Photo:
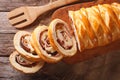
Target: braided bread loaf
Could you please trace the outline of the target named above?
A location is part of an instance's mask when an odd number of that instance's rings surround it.
[[[78,47],[81,53],[82,50],[89,49],[93,48],[97,46],[104,46],[120,38],[120,17],[119,19],[120,15],[120,4],[114,3],[113,4],[109,5],[111,4],[106,4],[95,6],[93,6],[89,8],[81,8],[80,10],[74,11],[69,11],[69,17],[71,18],[72,22],[72,28],[74,31],[75,36],[77,41]]]

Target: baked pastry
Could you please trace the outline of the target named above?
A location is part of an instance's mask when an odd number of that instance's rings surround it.
[[[48,31],[48,35],[50,43],[54,48],[55,49],[60,53],[66,57],[67,56],[72,56],[77,52],[77,48],[76,41],[74,37],[74,35],[71,35],[69,29],[68,30],[69,27],[66,22],[63,21],[59,19],[55,19],[50,23]]]
[[[87,18],[86,12],[84,8],[80,9],[82,10],[77,11],[73,12],[75,11],[69,11],[69,16],[71,19],[73,24],[72,25],[72,29],[74,29],[75,38],[76,38],[78,45],[79,50],[81,51],[85,49],[86,48],[90,48],[94,45],[97,45],[97,40],[94,32]],[[86,31],[89,30],[90,30],[90,32]],[[94,43],[95,44],[92,43],[93,41]],[[90,35],[90,39],[89,37]]]
[[[94,31],[96,36],[97,36],[98,44],[98,46],[103,46],[112,41],[112,36],[109,30],[105,24],[102,18],[101,17],[100,13],[99,15],[99,10],[97,6],[94,6],[90,8],[86,8],[86,10],[88,14],[88,18],[92,28],[93,28]]]
[[[68,14],[70,19],[71,19],[72,24],[71,25],[73,26],[71,26],[74,32],[75,36],[78,46],[80,52],[86,49],[90,49],[94,48],[98,46],[104,46],[114,41],[119,39],[120,37],[120,27],[119,16],[118,18],[120,12],[117,6],[119,5],[115,4],[111,4],[114,5],[113,7],[109,4],[104,4],[102,5],[94,6],[87,8],[82,8],[79,10],[75,11],[71,11],[67,12],[70,14]],[[118,9],[116,9],[114,11],[114,7]]]
[[[48,38],[48,27],[43,25],[44,26],[39,26],[33,31],[31,39],[31,43],[35,50],[38,55],[45,61],[51,63],[57,62],[61,60],[63,56],[56,51],[51,45]]]
[[[102,5],[98,5],[102,19],[104,20],[104,22],[109,29],[110,30],[111,30],[112,37],[112,41],[116,41],[114,40],[118,39],[119,35],[120,29],[119,30],[120,25],[118,21],[118,19],[115,13],[113,8],[110,6],[112,5],[106,4]]]
[[[37,61],[41,60],[40,56],[39,56],[35,53],[34,49],[31,44],[30,41],[31,35],[32,34],[26,31],[20,31],[16,33],[14,37],[14,41],[13,39],[15,49],[23,56],[29,60],[33,61]]]
[[[91,48],[93,46],[97,46],[98,44],[97,36],[95,35],[95,31],[94,31],[92,26],[90,22],[89,21],[87,11],[85,8],[81,8],[79,12],[79,16],[81,16],[77,19],[82,20],[79,22],[83,25],[79,26],[80,27],[84,26],[84,28],[86,31],[86,35],[88,35],[88,39],[91,45],[91,47],[88,46],[88,48]],[[77,17],[77,16],[76,15],[76,17]],[[76,25],[76,27],[77,27],[77,26]],[[89,30],[89,31],[88,32],[88,30]],[[90,39],[89,40],[89,38],[90,38]],[[85,44],[86,44],[86,43],[85,42]]]
[[[43,67],[44,63],[44,61],[40,60],[42,61],[36,62],[32,62],[24,58],[16,51],[15,51],[10,55],[9,60],[13,67],[20,71],[24,72],[25,73],[34,73],[41,69]]]
[[[97,26],[100,26],[103,31],[103,33],[100,34],[103,34],[103,37],[102,38],[104,40],[100,41],[101,40],[100,37],[98,37],[98,40],[102,43],[99,43],[99,46],[103,46],[112,41],[112,33],[111,30],[106,25],[104,22],[103,18],[101,16],[102,13],[100,13],[99,8],[98,6],[93,6],[93,7],[91,7],[92,9],[95,13],[94,15],[96,15],[96,20],[97,20],[97,23],[98,25]],[[95,27],[96,25],[94,25]],[[99,32],[99,31],[98,32]],[[99,33],[98,34],[99,34]]]
[[[120,24],[120,4],[116,3],[112,3],[112,5],[111,5],[113,10],[115,13],[117,17],[119,24]],[[118,27],[120,30],[120,26]]]

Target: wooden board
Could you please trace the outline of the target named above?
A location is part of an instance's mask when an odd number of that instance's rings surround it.
[[[93,1],[84,3],[81,3],[69,6],[63,7],[55,11],[52,16],[52,19],[58,18],[63,20],[69,24],[71,23],[68,16],[68,11],[70,10],[74,11],[80,9],[82,7],[88,7],[99,4],[109,3],[109,4],[113,2],[119,2],[120,4],[120,0],[97,0]]]
[[[40,16],[33,24],[23,29],[17,29],[13,27],[10,25],[6,16],[7,12],[11,10],[24,5],[32,5],[32,6],[48,4],[49,0],[0,0],[0,80],[120,80],[120,51],[116,52],[112,52],[108,54],[102,55],[76,64],[70,65],[66,64],[63,62],[62,61],[55,64],[48,64],[46,63],[44,67],[39,71],[37,73],[31,74],[25,74],[18,71],[12,67],[8,59],[10,54],[15,50],[13,44],[13,38],[16,32],[20,30],[24,30],[31,31],[38,25],[48,25],[50,21],[52,13],[56,10],[56,9],[49,11]],[[91,0],[80,0],[80,2],[87,1],[93,1]],[[77,3],[79,3],[78,1]]]
[[[77,54],[71,57],[68,57],[64,58],[64,61],[67,63],[75,63],[87,60],[93,58],[97,56],[99,56],[103,54],[106,54],[112,52],[120,51],[120,40],[117,41],[112,43],[108,45],[101,47],[97,47],[93,49],[86,50],[82,52],[77,52]],[[68,25],[71,26],[71,21],[68,15],[68,11],[71,10],[73,11],[78,10],[82,7],[88,7],[99,4],[105,4],[105,3],[109,4],[115,2],[120,3],[120,0],[96,0],[98,1],[94,1],[85,3],[77,4],[61,8],[55,11],[52,16],[52,19],[54,19],[58,18],[64,20],[66,22],[67,22]]]

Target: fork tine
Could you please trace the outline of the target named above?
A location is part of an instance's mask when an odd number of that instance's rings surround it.
[[[25,7],[19,7],[21,8],[17,8],[13,10],[7,14],[8,18],[10,18],[18,15],[24,13],[23,10],[24,12]]]
[[[19,24],[14,25],[14,27],[19,28],[25,27],[26,26],[30,24],[29,21],[24,21],[26,22],[23,22]]]
[[[20,22],[26,19],[26,16],[22,15],[22,16],[17,17],[8,21],[12,24],[14,24]]]

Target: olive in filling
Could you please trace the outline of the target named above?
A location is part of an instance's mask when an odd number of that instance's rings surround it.
[[[37,55],[32,47],[30,43],[30,35],[27,34],[27,35],[22,36],[20,40],[20,44],[24,50],[34,55]]]
[[[65,25],[60,23],[59,23],[57,24],[56,25],[56,33],[57,41],[63,48],[67,50],[67,49],[71,49],[73,44],[71,37],[68,32]]]
[[[44,50],[49,54],[53,56],[56,56],[57,54],[57,52],[52,48],[54,47],[51,47],[48,37],[48,30],[47,29],[45,30],[44,31],[40,33],[39,42],[43,49]]]
[[[17,57],[15,58],[17,63],[23,66],[27,67],[31,67],[36,65],[36,63],[35,62],[31,62],[27,60],[20,55],[19,54],[15,56]]]

